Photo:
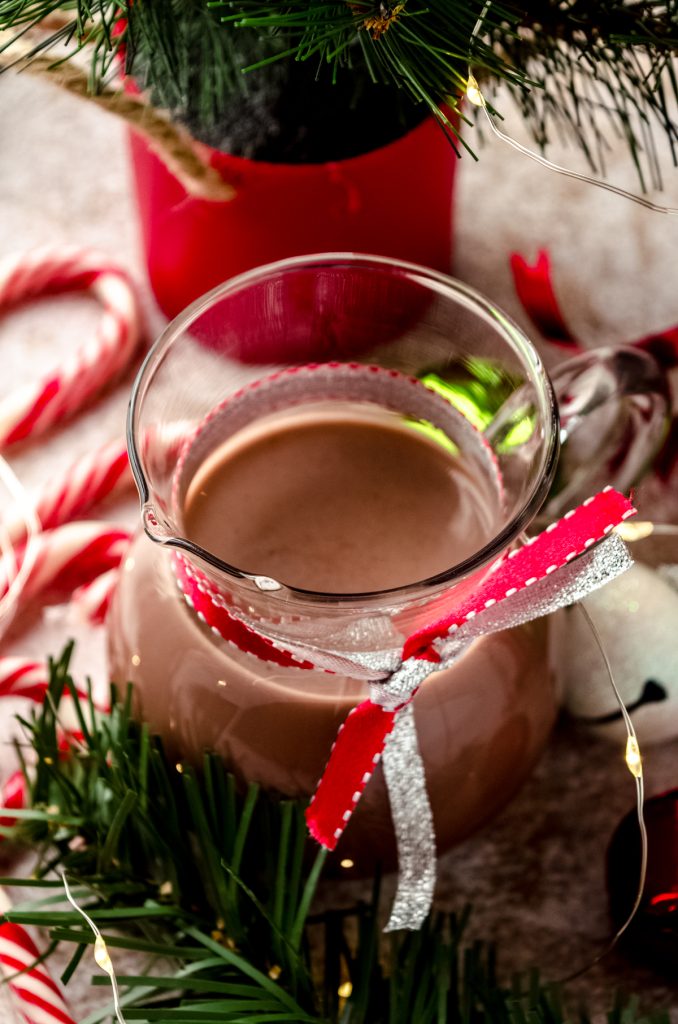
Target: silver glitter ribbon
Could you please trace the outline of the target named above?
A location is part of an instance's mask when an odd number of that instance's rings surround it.
[[[392,813],[399,860],[399,872],[397,893],[385,931],[420,928],[431,906],[436,878],[436,850],[434,824],[427,792],[424,767],[419,748],[412,703],[408,703],[398,712],[395,725],[385,748],[382,761]]]
[[[432,646],[440,660],[435,662],[413,657],[403,660],[395,651],[350,652],[335,650],[320,651],[310,644],[285,642],[284,649],[325,670],[369,681],[371,702],[389,710],[398,712],[382,753],[382,761],[396,838],[399,867],[397,891],[386,931],[402,929],[418,930],[430,910],[436,878],[436,843],[432,814],[426,786],[424,765],[417,739],[412,700],[419,687],[429,675],[450,667],[475,639],[537,619],[576,602],[626,571],[633,562],[620,536],[614,532],[553,573],[525,585],[487,607],[480,607],[461,624],[451,626],[448,632],[432,642]],[[278,645],[276,638],[268,635],[272,645]]]
[[[432,673],[449,668],[474,639],[537,619],[576,602],[630,568],[632,559],[621,538],[613,533],[552,576],[548,576],[483,610],[436,642],[434,646],[441,658],[440,664],[414,658],[406,659],[388,679],[371,685],[371,700],[390,709],[401,707],[383,751],[382,760],[396,837],[399,867],[398,887],[386,931],[401,929],[419,930],[431,906],[436,876],[436,846],[432,814],[426,787],[424,766],[416,734],[412,698],[423,681]]]

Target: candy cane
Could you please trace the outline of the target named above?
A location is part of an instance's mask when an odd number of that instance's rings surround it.
[[[2,810],[24,809],[26,805],[26,781],[22,771],[17,770],[10,776],[2,786],[1,795]],[[0,816],[0,826],[7,828],[13,827],[16,823],[16,818],[8,816]],[[4,841],[6,836],[0,836],[0,841]]]
[[[84,344],[60,369],[42,378],[38,383],[19,389],[0,403],[0,448],[41,433],[78,410],[125,367],[136,349],[140,335],[140,315],[136,297],[126,274],[105,257],[92,252],[72,248],[64,250],[42,249],[0,261],[0,312],[33,298],[71,291],[87,291],[99,301],[104,310],[95,336]]]
[[[133,483],[125,441],[121,439],[109,443],[79,459],[66,470],[59,482],[55,481],[40,494],[36,506],[36,511],[43,530],[50,529],[80,517],[105,499],[128,490]]]
[[[92,580],[101,574],[117,566],[127,549],[131,535],[129,531],[121,527],[99,522],[79,522],[70,524],[36,535],[18,555],[19,561],[30,558],[32,563],[19,599],[19,609],[39,595],[43,597],[55,594],[71,594],[74,589]],[[4,581],[0,575],[0,594],[4,588]]]
[[[104,622],[119,580],[120,568],[114,568],[98,576],[90,583],[85,584],[76,589],[72,595],[71,604],[80,620],[96,625]]]
[[[46,663],[25,658],[17,657],[5,657],[0,659],[0,697],[18,696],[30,699],[36,702],[42,702],[48,685],[49,675]]]
[[[105,499],[118,496],[133,487],[133,478],[130,468],[126,442],[122,437],[79,457],[53,480],[47,483],[38,494],[34,507],[42,530],[52,529],[82,516]],[[158,475],[167,473],[176,462],[187,435],[196,428],[189,421],[181,421],[168,429],[160,430],[153,424],[144,433],[142,441],[143,457],[150,470]],[[26,524],[22,518],[6,526],[10,538],[15,545],[25,538]]]
[[[0,448],[37,435],[77,411],[126,366],[138,344],[140,319],[136,298],[124,272],[107,261],[89,252],[43,250],[0,262],[0,311],[35,297],[76,290],[90,292],[104,308],[96,333],[58,370],[0,402]],[[68,593],[117,566],[129,543],[129,532],[123,529],[100,523],[61,524],[88,511],[95,503],[127,486],[131,478],[126,451],[121,443],[113,443],[75,462],[56,484],[45,489],[37,500],[37,512],[45,532],[27,539],[24,524],[5,524],[5,531],[15,544],[15,566],[0,566],[0,596],[7,593],[13,576],[24,567],[23,587],[18,600],[19,606],[55,591]],[[25,1024],[75,1024],[59,990],[44,967],[35,963],[40,955],[26,930],[8,921],[0,926],[0,972],[6,977],[13,1004]],[[19,696],[41,702],[47,690],[49,674],[45,663],[19,658],[0,658],[0,696]],[[25,806],[25,779],[18,771],[2,787],[2,805],[9,810]],[[9,816],[0,819],[5,826],[14,822]]]
[[[125,441],[118,439],[78,458],[52,481],[47,484],[38,495],[35,505],[35,510],[43,530],[52,529],[82,516],[105,499],[119,495],[129,489],[133,483]],[[25,522],[18,519],[8,526],[9,536],[15,545],[25,538]]]
[[[15,656],[0,658],[0,698],[7,697],[20,697],[31,700],[37,703],[42,703],[49,684],[50,675],[49,668],[46,662]],[[78,688],[77,692],[80,699],[88,699],[86,691]]]
[[[6,922],[0,925],[0,967],[12,996],[12,1003],[26,1024],[75,1024],[58,987],[42,964],[34,964],[41,954],[24,928],[14,923]],[[3,896],[3,911],[9,908]]]

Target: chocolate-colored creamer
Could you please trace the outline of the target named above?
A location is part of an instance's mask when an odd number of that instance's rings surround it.
[[[251,573],[264,574],[296,588],[339,594],[381,591],[413,584],[447,571],[483,547],[498,530],[499,505],[496,492],[485,476],[439,441],[396,414],[360,417],[329,412],[291,415],[240,432],[208,456],[190,483],[184,505],[185,536],[228,563]]]
[[[186,537],[246,573],[264,575],[301,590],[345,595],[390,590],[436,577],[480,550],[502,527],[497,488],[478,466],[431,430],[391,414],[326,410],[274,416],[216,444],[181,489]],[[353,705],[368,695],[367,684],[317,670],[277,667],[218,640],[181,599],[167,551],[140,535],[135,542],[110,617],[110,647],[114,679],[136,683],[142,715],[163,737],[171,756],[199,762],[205,749],[217,750],[237,776],[290,796],[311,795],[325,764],[338,728]],[[544,623],[535,623],[477,640],[452,667],[427,679],[415,699],[415,713],[440,851],[460,839],[502,806],[527,775],[542,748],[555,716],[555,699],[547,667]],[[338,848],[340,858],[350,858],[358,871],[370,871],[378,858],[393,866],[393,830],[380,768],[376,770]],[[422,587],[422,615],[429,615]],[[382,595],[379,603],[390,606],[391,597]]]

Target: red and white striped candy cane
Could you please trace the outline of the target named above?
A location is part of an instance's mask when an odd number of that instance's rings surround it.
[[[50,675],[48,666],[46,662],[16,656],[0,657],[0,697],[20,697],[32,700],[37,703],[42,703],[48,687]],[[87,693],[78,687],[78,696],[82,699],[87,699]]]
[[[117,438],[78,458],[41,489],[35,501],[34,507],[42,530],[52,529],[82,516],[107,498],[116,497],[134,487],[125,438]],[[188,434],[195,429],[193,424],[181,422],[169,431],[150,426],[147,430],[142,443],[146,460],[158,474],[167,472],[175,463]],[[10,538],[16,546],[25,536],[26,522],[18,517],[15,522],[6,525]]]
[[[79,250],[44,250],[0,261],[0,312],[29,299],[70,291],[88,291],[104,307],[96,334],[54,373],[0,401],[0,449],[39,434],[74,413],[124,369],[137,347],[140,331],[140,318],[136,297],[125,273],[105,258]],[[86,512],[105,497],[127,486],[131,480],[125,445],[115,442],[77,461],[38,497],[37,510],[44,532],[27,540],[23,524],[5,524],[15,546],[18,567],[0,567],[0,598],[21,566],[28,567],[18,601],[20,607],[33,599],[58,593],[67,595],[84,586],[91,607],[95,590],[87,586],[103,572],[109,580],[128,547],[129,531],[103,523],[63,523]],[[43,965],[34,965],[40,953],[23,927],[7,922],[0,925],[0,972],[5,976],[13,1004],[25,1024],[75,1024],[59,990]],[[42,702],[49,683],[46,664],[23,658],[0,658],[0,696],[19,696]],[[18,771],[2,786],[3,806],[10,810],[25,805],[25,781]],[[92,614],[99,613],[108,600],[102,593]],[[4,825],[13,822],[9,817],[0,819]]]
[[[19,696],[41,703],[44,698],[48,686],[49,676],[47,664],[43,662],[21,657],[2,657],[0,661],[0,697]]]
[[[19,925],[7,922],[0,925],[0,969],[7,980],[7,986],[11,994],[12,1004],[25,1024],[75,1024],[59,988],[42,964],[32,966],[39,957],[39,951],[25,929]]]
[[[84,515],[105,499],[122,493],[131,488],[133,481],[125,441],[118,438],[78,458],[52,481],[43,488],[38,495],[35,508],[42,530],[52,529]],[[9,535],[15,545],[24,539],[25,527],[23,520],[18,520],[8,526]]]
[[[140,336],[140,314],[136,296],[126,273],[106,257],[90,251],[72,248],[68,249],[41,249],[0,260],[0,312],[33,298],[72,291],[87,291],[101,303],[103,311],[95,336],[89,340],[57,370],[45,376],[36,383],[18,390],[0,402],[0,449],[38,434],[77,411],[127,365],[137,346]]]
[[[10,776],[2,786],[1,795],[2,810],[24,809],[26,805],[26,781],[22,771],[17,770]],[[2,815],[0,818],[0,826],[4,828],[12,828],[16,823],[17,818],[10,816],[6,816]],[[0,841],[5,842],[5,835],[0,835]]]
[[[71,595],[74,589],[91,581],[101,574],[117,566],[127,549],[131,535],[127,529],[106,523],[86,521],[68,524],[36,535],[18,555],[19,561],[30,558],[31,566],[18,601],[19,610],[38,596],[45,598],[57,595]],[[4,582],[0,575],[0,594],[4,588]]]
[[[42,530],[51,529],[81,517],[104,500],[121,495],[132,488],[134,482],[129,463],[126,441],[120,438],[108,442],[96,449],[79,457],[42,488],[36,498],[34,507]],[[157,473],[165,473],[176,461],[187,435],[195,426],[181,422],[170,432],[149,428],[143,441],[145,458]],[[19,517],[15,521],[6,525],[9,536],[16,546],[25,538],[26,521]]]
[[[60,479],[47,486],[39,495],[36,507],[36,511],[43,530],[51,529],[82,516],[105,499],[119,494],[129,489],[133,483],[125,441],[120,439],[108,443],[75,461],[62,475]]]
[[[72,596],[71,603],[80,620],[94,625],[103,624],[118,584],[120,573],[120,568],[114,568],[98,576],[90,583],[84,584],[75,590]]]

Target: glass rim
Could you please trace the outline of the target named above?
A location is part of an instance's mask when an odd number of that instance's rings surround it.
[[[197,299],[166,325],[148,352],[133,382],[128,408],[126,430],[130,467],[139,491],[144,529],[151,541],[177,549],[235,580],[255,582],[266,576],[246,572],[224,561],[188,539],[171,533],[155,533],[149,524],[157,525],[151,494],[136,441],[136,424],[140,408],[162,356],[183,333],[206,311],[223,298],[282,271],[342,266],[372,266],[404,272],[419,279],[422,284],[457,299],[462,297],[467,305],[488,317],[497,331],[518,357],[541,401],[545,429],[548,435],[534,484],[521,506],[496,534],[472,555],[433,576],[384,590],[349,593],[307,590],[279,581],[277,589],[266,590],[266,597],[333,604],[371,602],[381,598],[391,601],[412,598],[424,592],[455,584],[492,561],[520,535],[542,506],[552,484],[559,452],[559,416],[553,388],[539,353],[520,327],[505,313],[475,289],[442,272],[413,263],[389,257],[351,252],[331,252],[290,257],[250,269],[223,282]]]

